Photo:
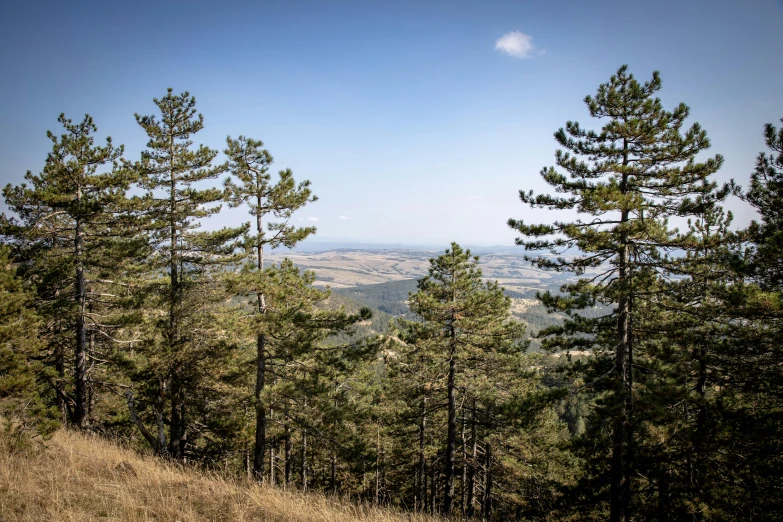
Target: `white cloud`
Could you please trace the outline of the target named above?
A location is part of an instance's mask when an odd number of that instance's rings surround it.
[[[304,221],[315,222],[319,221],[319,218],[317,217],[309,217],[305,218],[299,218],[299,221]]]
[[[337,219],[344,220],[353,220],[354,218],[349,216],[341,215],[337,217],[339,218]]]
[[[513,31],[504,35],[497,40],[495,45],[495,49],[515,57],[526,58],[536,54],[542,54],[543,50],[537,49],[533,43],[532,36],[526,34],[519,31]]]

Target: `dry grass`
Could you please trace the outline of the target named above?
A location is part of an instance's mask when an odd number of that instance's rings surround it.
[[[436,522],[433,518],[415,515],[407,515],[369,506],[353,505],[315,494],[299,494],[261,486],[257,484],[185,468],[126,450],[98,438],[61,430],[39,450],[14,451],[7,440],[0,440],[0,521],[146,521],[265,521],[296,522],[313,521]]]

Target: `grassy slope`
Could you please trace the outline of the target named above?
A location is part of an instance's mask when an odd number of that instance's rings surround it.
[[[262,521],[301,522],[307,521],[436,522],[433,518],[415,515],[405,515],[368,506],[358,506],[315,494],[302,494],[264,487],[249,481],[227,478],[214,473],[206,473],[162,461],[150,456],[142,456],[99,438],[62,430],[45,444],[45,448],[18,450],[0,434],[0,521],[151,521]]]

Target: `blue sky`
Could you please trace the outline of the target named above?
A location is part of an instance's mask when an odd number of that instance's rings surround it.
[[[601,124],[591,120],[582,101],[625,62],[638,79],[647,79],[656,68],[664,81],[660,96],[667,108],[683,101],[691,107],[691,121],[701,123],[726,163],[717,178],[746,184],[762,142],[762,125],[783,118],[783,67],[783,0],[691,0],[640,2],[630,1],[401,2],[248,2],[51,2],[10,0],[0,10],[0,183],[19,183],[26,170],[40,171],[50,146],[45,130],[58,132],[56,118],[61,111],[74,120],[91,113],[101,134],[125,145],[128,159],[137,159],[146,141],[132,114],[154,114],[152,98],[164,96],[168,86],[195,95],[206,126],[194,140],[222,150],[226,135],[245,135],[264,140],[279,168],[292,168],[297,179],[310,179],[320,200],[297,214],[296,221],[317,224],[319,237],[390,243],[447,245],[452,240],[471,245],[512,244],[515,234],[504,225],[508,218],[549,219],[544,213],[527,210],[517,199],[518,189],[547,190],[538,175],[542,167],[552,164],[556,144],[551,134],[571,119],[593,129]],[[737,225],[745,225],[754,215],[743,203],[731,201]],[[224,211],[213,226],[245,219],[242,210]],[[496,49],[499,38],[517,32],[504,49]]]

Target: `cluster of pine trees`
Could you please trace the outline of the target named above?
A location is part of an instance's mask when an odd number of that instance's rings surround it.
[[[662,86],[658,74],[641,84],[623,67],[585,101],[601,130],[588,130],[573,121],[557,132],[556,166],[541,171],[554,194],[519,193],[523,203],[578,218],[541,224],[509,219],[535,266],[573,275],[559,292],[538,295],[549,310],[568,317],[535,333],[543,351],[533,353],[525,339],[525,325],[511,318],[511,300],[497,284],[482,278],[478,258],[455,243],[435,260],[408,301],[412,319],[397,319],[381,337],[351,336],[372,314],[329,305],[329,293],[313,288],[314,276],[289,262],[265,263],[264,253],[279,246],[293,247],[316,230],[290,224],[293,212],[316,199],[307,181],[297,184],[290,169],[271,175],[272,157],[259,140],[228,137],[220,164],[217,150],[191,141],[204,124],[191,95],[172,93],[154,101],[160,113],[135,118],[150,140],[138,161],[125,159],[122,146],[95,143],[96,126],[89,116],[77,124],[61,115],[62,135],[48,134],[53,144],[42,172],[2,192],[11,214],[0,219],[0,411],[8,430],[48,432],[62,425],[127,439],[161,456],[260,480],[272,486],[319,491],[411,510],[489,520],[780,520],[783,516],[783,307],[783,129],[764,128],[768,152],[760,154],[748,188],[713,181],[723,158],[702,156],[710,141],[697,123],[686,126],[689,110],[683,103],[669,112],[655,95]],[[247,208],[253,220],[239,227],[207,231],[201,223],[225,206]],[[744,230],[735,230],[721,204],[732,195],[757,208],[760,218]]]

